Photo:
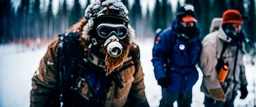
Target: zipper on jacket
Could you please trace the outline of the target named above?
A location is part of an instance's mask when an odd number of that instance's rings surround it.
[[[181,84],[179,92],[182,92],[183,86],[184,82],[183,84],[184,80],[184,76],[183,74],[181,80],[182,78],[181,83]]]
[[[184,50],[181,50],[181,56],[184,56]]]

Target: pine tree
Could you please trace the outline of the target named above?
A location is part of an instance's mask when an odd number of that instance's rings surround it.
[[[244,0],[238,0],[237,3],[238,1],[237,6],[237,8],[239,12],[243,15],[245,14],[244,11],[245,13]]]
[[[9,17],[9,22],[8,20],[9,26],[8,24],[9,28],[8,30],[10,33],[10,35],[6,37],[10,39],[9,40],[8,42],[9,42],[13,41],[17,34],[15,27],[17,21],[15,19],[15,9],[13,5],[14,4],[11,4],[11,8],[10,11],[11,9]]]
[[[35,0],[32,8],[31,19],[32,19],[31,22],[32,26],[31,24],[31,29],[34,29],[30,31],[31,35],[31,36],[36,37],[40,37],[40,27],[39,29],[41,19],[40,12],[40,0]]]
[[[173,17],[173,12],[171,2],[166,1],[168,2],[167,5],[167,11],[166,15],[167,13],[167,18],[166,22],[167,26],[165,27],[169,27],[171,24]]]
[[[48,39],[52,39],[52,36],[54,36],[53,33],[53,25],[52,27],[54,16],[53,17],[52,4],[52,0],[49,0],[48,10],[47,11],[46,15],[47,19],[46,17],[47,21],[47,35]]]
[[[248,35],[251,40],[251,41],[255,42],[256,40],[256,35],[255,37],[256,32],[255,34],[256,20],[255,22],[256,18],[255,15],[256,17],[255,10],[255,1],[254,0],[250,0],[249,9],[249,16],[250,16],[248,21],[246,21],[247,23],[248,31]]]
[[[146,14],[145,16],[146,22],[150,22],[151,19],[149,18],[151,18],[149,6],[147,3]]]
[[[135,0],[135,1],[132,7],[130,17],[131,26],[135,28],[138,36],[142,36],[143,31],[141,30],[143,26],[141,25],[143,25],[142,18],[142,12],[140,2],[140,0]]]
[[[229,3],[229,9],[234,9],[238,10],[241,14],[244,14],[244,8],[245,10],[243,3],[244,5],[244,0],[230,0]]]
[[[146,37],[150,37],[151,36],[152,28],[150,27],[148,27],[152,25],[151,21],[151,17],[149,7],[149,6],[147,3],[146,14],[144,20],[145,18],[144,22],[145,20],[144,24],[145,22],[145,28],[144,29],[146,30],[143,30],[147,32],[144,32],[144,34]]]
[[[3,4],[1,5],[0,6],[0,33],[1,31],[0,39],[0,43],[5,41],[4,40],[4,39],[6,40],[12,38],[9,36],[13,36],[11,34],[11,24],[12,26],[11,22],[13,14],[11,1],[9,0],[2,0],[4,1],[0,1],[0,4]]]
[[[205,1],[206,0],[195,0],[192,5],[194,6],[195,14],[196,19],[201,20],[202,19],[204,14],[202,12],[205,7],[206,8],[207,8],[206,5],[208,5],[203,3],[205,2],[209,2],[209,0]],[[203,9],[202,8],[203,6]]]
[[[160,13],[161,13],[161,5],[159,0],[156,0],[156,2],[154,8],[152,17],[153,17],[152,23],[153,25],[152,26],[154,31],[157,29],[161,27],[159,21],[162,19],[159,17],[162,17]]]
[[[230,0],[229,3],[229,8],[235,9],[236,7],[237,9],[237,1],[235,0]]]
[[[176,18],[176,13],[179,9],[181,7],[180,0],[178,0],[177,5],[177,7],[174,15],[175,15]]]
[[[226,0],[214,0],[213,5],[212,3],[211,8],[215,8],[212,10],[212,12],[214,15],[214,17],[222,17],[222,15],[224,12],[225,11],[229,8],[228,7]],[[218,6],[218,8],[215,7]]]
[[[194,1],[196,0],[186,0],[185,3],[186,4],[194,4]]]
[[[201,32],[201,38],[202,38],[209,33],[210,26],[211,24],[211,20],[213,20],[209,17],[211,17],[209,13],[210,13],[210,7],[209,9],[210,5],[210,1],[209,0],[205,0],[200,3],[202,3],[205,5],[201,6],[202,10],[201,8],[201,13],[200,17],[197,13],[198,17],[199,16],[201,20],[198,20],[200,26]]]
[[[60,1],[61,0],[57,0],[59,1],[58,11],[55,17],[55,20],[54,31],[59,34],[64,32],[62,30],[63,27],[62,18],[61,14],[62,16],[62,5]]]
[[[161,6],[162,12],[161,10],[162,14],[161,12],[162,21],[161,19],[160,22],[161,26],[159,26],[163,29],[165,29],[167,26],[168,12],[170,11],[167,9],[168,7],[167,8],[168,4],[168,0],[162,0],[162,5]]]
[[[69,12],[67,8],[67,4],[66,0],[64,0],[63,3],[64,4],[62,4],[57,16],[60,21],[60,26],[59,27],[61,28],[60,32],[57,33],[64,33],[67,28],[68,30],[69,25],[69,21],[68,20],[69,16]]]
[[[177,10],[181,7],[180,0],[178,0],[177,5],[176,11],[179,11]]]
[[[78,22],[81,17],[82,19],[82,10],[81,6],[79,2],[79,0],[74,0],[74,3],[73,8],[72,8],[70,17],[69,22],[69,26],[71,26],[77,22]]]
[[[19,38],[20,40],[24,40],[28,34],[29,26],[28,27],[29,12],[29,0],[21,0],[21,3],[19,7],[18,8],[16,20],[17,20],[17,26],[18,24],[17,28],[19,31],[18,30]],[[23,41],[19,41],[22,43],[23,43]]]

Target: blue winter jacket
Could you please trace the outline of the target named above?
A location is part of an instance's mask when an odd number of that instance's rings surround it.
[[[196,82],[198,79],[198,72],[195,66],[199,58],[201,51],[201,43],[199,39],[199,30],[194,36],[189,39],[183,39],[177,36],[178,19],[174,19],[172,25],[172,29],[168,29],[160,33],[158,37],[157,38],[152,51],[153,57],[152,61],[154,68],[155,77],[157,80],[162,77],[167,77],[170,83],[167,89],[170,92],[176,92],[180,93],[185,92],[191,90],[193,86]]]

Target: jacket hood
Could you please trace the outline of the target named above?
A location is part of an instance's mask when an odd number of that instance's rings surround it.
[[[209,32],[212,32],[216,29],[214,28],[218,28],[219,29],[222,23],[222,18],[214,18],[211,23],[211,24]]]
[[[175,18],[172,22],[172,26],[171,24],[172,30],[173,28],[176,32],[178,28],[179,19]]]

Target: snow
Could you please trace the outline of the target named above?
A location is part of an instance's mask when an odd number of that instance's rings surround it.
[[[18,46],[19,47],[18,45],[7,45],[3,46],[0,46],[0,107],[28,107],[29,105],[29,92],[31,88],[31,78],[34,73],[37,69],[40,60],[43,56],[46,50],[46,47],[42,48],[41,49],[36,51],[32,51],[27,49],[26,52],[20,53],[19,54],[16,50]]]
[[[40,59],[42,58],[46,51],[47,47],[45,46],[39,49],[33,51],[28,48],[24,49],[23,48],[24,52],[18,51],[21,50],[21,46],[12,44],[10,45],[0,45],[0,107],[29,107],[29,97],[31,86],[31,78],[37,70],[39,63]],[[136,43],[140,46],[142,66],[145,75],[146,95],[149,103],[151,107],[158,107],[161,96],[161,88],[158,86],[154,76],[152,63],[151,62],[152,57],[151,53],[153,45],[153,40],[142,40]],[[253,92],[253,82],[256,81],[256,66],[246,65],[246,72],[248,83],[249,94],[245,100],[239,100],[240,94],[238,96],[235,101],[235,107],[243,107],[247,105],[249,107],[253,107],[254,99],[256,96]],[[193,100],[192,107],[203,107],[204,95],[200,91],[200,87],[202,79],[202,74],[203,73],[199,72],[199,80],[195,85],[193,89]],[[177,106],[177,103],[174,104]]]

